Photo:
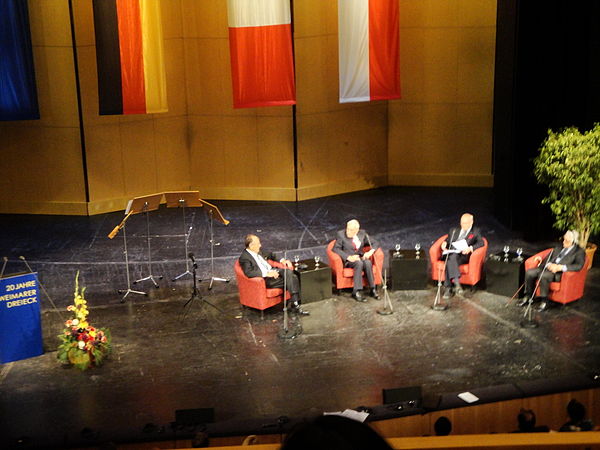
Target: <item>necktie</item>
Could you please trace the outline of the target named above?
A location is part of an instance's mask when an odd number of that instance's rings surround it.
[[[257,258],[263,272],[267,272],[272,269],[271,268],[271,267],[267,261],[259,254],[257,254]]]

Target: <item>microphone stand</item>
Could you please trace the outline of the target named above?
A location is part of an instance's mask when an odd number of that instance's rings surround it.
[[[526,309],[524,313],[524,319],[520,322],[520,326],[524,328],[535,328],[539,325],[537,321],[532,317],[533,303],[533,298],[534,298],[542,278],[551,259],[554,249],[552,249],[548,256],[547,261],[542,270],[539,276],[534,289],[527,303]]]
[[[278,336],[283,339],[293,339],[302,333],[302,327],[298,322],[292,331],[289,326],[289,320],[287,294],[287,278],[284,267],[283,272],[284,283],[283,290],[283,318],[282,327],[279,331]],[[287,256],[287,251],[284,251],[284,261],[287,261],[286,254]],[[300,320],[297,317],[296,320]]]
[[[447,262],[448,257],[450,253],[446,253],[444,260],[444,263],[438,274],[438,280],[436,298],[435,296],[434,302],[430,309],[437,311],[441,311],[445,310],[449,307],[447,303],[443,303],[441,300],[442,275],[442,273],[446,274],[445,273]],[[452,244],[454,235],[456,230],[454,229],[451,236],[450,241],[450,245]]]
[[[384,271],[383,284],[382,288],[383,290],[383,308],[376,311],[379,315],[390,315],[394,313],[394,311],[389,294],[387,288],[387,271]]]
[[[192,268],[193,288],[191,296],[183,306],[184,312],[183,318],[185,318],[189,309],[187,311],[186,308],[189,304],[191,309],[191,302],[194,300],[199,300],[206,303],[214,308],[223,314],[223,311],[216,306],[205,299],[201,296],[197,287],[197,274],[196,276],[198,266],[194,258],[194,254],[190,252],[188,256],[192,262]]]

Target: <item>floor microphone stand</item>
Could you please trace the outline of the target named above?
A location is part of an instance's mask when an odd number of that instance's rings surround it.
[[[283,318],[282,327],[279,332],[278,336],[283,339],[293,339],[302,333],[302,329],[299,323],[295,323],[294,329],[290,329],[289,322],[288,304],[287,295],[287,278],[284,267],[283,272],[284,281],[283,292]],[[287,260],[286,256],[286,252],[284,252],[284,265]]]
[[[394,313],[393,307],[389,295],[387,288],[387,271],[384,271],[383,286],[382,285],[383,293],[383,308],[376,311],[379,315],[390,315]]]
[[[213,211],[209,209],[209,220],[210,242],[210,246],[211,268],[211,274],[210,281],[208,289],[211,290],[213,285],[213,281],[220,281],[228,283],[230,280],[227,278],[219,277],[215,277],[214,272],[214,246],[219,244],[214,244],[213,225]]]
[[[193,252],[188,254],[188,255],[192,262],[192,267],[193,289],[190,298],[186,302],[183,307],[184,311],[186,311],[184,314],[184,318],[187,314],[186,306],[187,308],[189,304],[191,308],[191,303],[195,300],[199,300],[206,303],[218,311],[222,313],[224,312],[215,305],[205,299],[201,296],[197,286],[197,264],[194,258]]]
[[[549,261],[544,266],[539,276],[534,289],[527,303],[527,306],[524,312],[523,319],[520,323],[520,326],[524,328],[535,328],[539,326],[538,322],[534,319],[532,315],[533,307],[533,299],[541,282],[541,280],[545,272],[552,255],[554,249],[552,249],[549,254],[547,261]]]
[[[440,270],[438,274],[437,293],[433,304],[431,308],[436,311],[442,311],[448,309],[448,304],[443,302],[441,298],[441,290],[443,282],[442,279],[442,275],[446,270],[446,266],[449,253],[445,255],[443,267]]]
[[[133,290],[131,289],[130,272],[129,268],[128,251],[126,235],[126,225],[123,225],[122,229],[123,231],[124,252],[125,258],[126,271],[127,285],[127,289],[119,289],[118,292],[120,294],[124,294],[121,300],[121,304],[125,302],[125,298],[130,294],[135,294],[147,296],[148,294],[145,292]]]
[[[152,264],[151,251],[150,238],[149,215],[149,211],[146,207],[144,212],[146,216],[147,228],[147,236],[148,258],[148,267],[149,275],[134,281],[133,283],[136,284],[143,281],[150,280],[154,284],[155,288],[160,288],[154,277],[152,273]],[[163,276],[158,276],[157,278],[162,280]]]
[[[185,200],[180,198],[179,202],[182,208],[183,216],[183,224],[185,240],[185,251],[186,271],[178,275],[171,280],[176,281],[187,275],[192,275],[192,272],[190,272],[189,267],[188,254],[189,254],[188,250],[189,238],[192,232],[193,226],[190,226],[188,231],[187,226],[185,212]]]
[[[438,277],[437,292],[435,297],[434,302],[431,308],[436,311],[442,311],[448,309],[448,304],[442,302],[441,297],[441,289],[443,281],[442,280],[442,274],[445,274],[446,272],[447,261],[450,253],[449,252],[445,255],[443,267],[439,272]],[[451,246],[453,242],[454,233],[456,232],[453,228],[451,237],[449,241],[449,246]]]

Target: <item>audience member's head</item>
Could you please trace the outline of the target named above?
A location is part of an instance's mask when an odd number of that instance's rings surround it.
[[[535,429],[536,421],[536,417],[534,411],[529,409],[521,409],[517,417],[519,431],[526,432],[531,432]]]
[[[307,449],[320,450],[352,450],[356,449],[383,450],[390,450],[391,448],[383,438],[368,425],[354,420],[339,416],[328,415],[319,417],[311,421],[300,424],[294,428],[286,438],[280,450],[303,450]]]
[[[434,426],[435,436],[446,436],[450,434],[452,430],[452,425],[450,420],[445,416],[441,416],[435,421]]]
[[[576,400],[577,399],[572,399],[567,406],[567,413],[570,419],[574,422],[580,422],[585,418],[586,414],[586,410],[584,405]]]
[[[193,448],[204,448],[209,447],[209,434],[204,431],[198,431],[194,436],[191,442],[192,449]]]

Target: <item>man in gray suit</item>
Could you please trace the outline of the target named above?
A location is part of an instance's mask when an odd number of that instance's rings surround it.
[[[524,306],[533,293],[539,278],[540,295],[539,299],[541,302],[537,310],[543,311],[549,308],[550,304],[547,298],[549,293],[549,286],[551,282],[561,280],[562,273],[569,271],[578,271],[582,269],[585,262],[585,251],[578,244],[578,231],[570,230],[563,235],[563,244],[556,247],[543,259],[540,256],[536,257],[537,267],[527,270],[525,274],[525,292],[524,299],[517,305]]]
[[[347,222],[345,230],[341,230],[337,233],[336,240],[333,251],[341,257],[345,267],[354,268],[352,297],[357,301],[362,302],[367,301],[363,297],[361,293],[363,285],[363,271],[367,278],[370,290],[370,295],[376,299],[379,299],[374,279],[371,257],[377,249],[378,245],[364,230],[360,230],[360,225],[356,218]],[[365,252],[365,246],[370,246],[369,250]]]

